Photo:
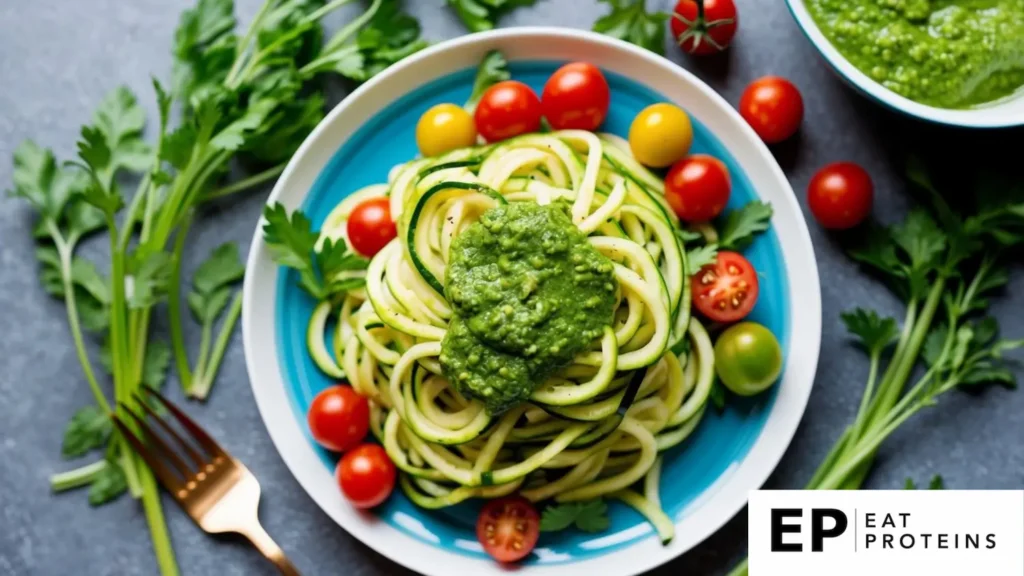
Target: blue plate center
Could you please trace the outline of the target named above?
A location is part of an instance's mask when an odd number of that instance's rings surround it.
[[[463,103],[469,98],[476,70],[465,69],[431,82],[406,95],[373,116],[334,154],[305,199],[302,209],[318,227],[333,208],[349,194],[365,186],[385,182],[390,168],[416,157],[415,128],[419,116],[436,103]],[[742,400],[732,397],[726,409],[720,412],[709,406],[701,424],[689,439],[665,454],[661,483],[661,500],[666,513],[678,522],[716,489],[716,483],[730,473],[747,454],[763,428],[776,395],[774,391],[756,398]],[[288,271],[278,277],[276,318],[279,359],[294,415],[305,430],[305,415],[315,393],[335,383],[319,371],[309,357],[304,332],[315,303],[298,285],[298,274]],[[485,556],[475,538],[474,526],[479,503],[471,502],[434,512],[416,507],[396,488],[394,496],[375,512],[390,525],[429,544],[457,553],[473,556]],[[609,504],[611,527],[602,534],[587,534],[573,530],[544,534],[529,562],[550,564],[570,562],[606,554],[655,535],[642,516],[618,502]],[[767,326],[789,350],[788,291],[782,252],[773,230],[759,237],[745,253],[759,272],[760,298],[750,318]],[[633,118],[646,106],[669,99],[624,76],[606,73],[612,92],[611,110],[602,130],[626,137]],[[735,209],[757,198],[752,185],[733,157],[698,118],[693,118],[694,140],[691,152],[711,154],[726,163],[732,178],[732,191],[728,209]],[[512,63],[513,78],[525,82],[540,93],[547,78],[562,63],[541,61]],[[317,447],[324,465],[333,470],[338,457]]]

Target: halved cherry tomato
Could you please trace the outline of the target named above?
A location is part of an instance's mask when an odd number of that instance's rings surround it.
[[[539,537],[539,515],[531,502],[520,496],[510,496],[488,502],[480,512],[476,526],[477,537],[486,552],[499,562],[515,562],[527,556],[534,549]]]
[[[393,491],[397,474],[396,468],[384,448],[376,444],[363,444],[344,454],[336,469],[336,478],[344,495],[354,507],[362,509],[372,508],[384,502]]]
[[[563,66],[553,73],[545,85],[541,100],[543,115],[554,129],[576,129],[594,131],[603,123],[607,115],[610,103],[610,89],[607,81],[601,71],[594,65],[584,62],[574,62]]]
[[[342,452],[350,449],[362,442],[369,429],[370,410],[368,400],[357,393],[352,387],[345,385],[336,385],[323,390],[314,397],[307,415],[307,420],[312,436],[319,444],[332,451]]]
[[[725,207],[730,197],[731,185],[727,168],[723,162],[709,155],[703,154],[695,154],[686,157],[672,166],[665,179],[665,198],[679,218],[687,222],[704,222],[717,217]]]
[[[761,138],[765,142],[771,144],[778,143],[791,137],[799,128],[803,115],[803,101],[799,90],[790,82],[784,78],[773,76],[766,76],[754,81],[746,88],[741,97],[739,111],[741,115]]]
[[[693,140],[692,124],[687,114],[680,107],[667,103],[656,103],[642,110],[634,119],[631,125],[628,137],[631,151],[635,159],[646,166],[658,168],[668,167],[685,156],[689,150]]]
[[[719,52],[727,48],[736,32],[738,24],[737,10],[733,0],[704,0],[703,13],[701,13],[698,0],[679,0],[671,17],[671,31],[678,45],[686,52],[697,55],[705,55]]]
[[[475,121],[478,132],[490,143],[539,130],[542,112],[540,100],[531,88],[522,82],[509,80],[497,83],[484,92],[475,111]]]
[[[357,253],[367,257],[372,257],[397,236],[397,230],[390,214],[390,208],[388,198],[369,198],[355,207],[350,215],[347,224],[347,230],[348,240]]]
[[[815,217],[824,228],[837,230],[848,229],[858,225],[869,215],[873,201],[873,184],[869,174],[860,166],[851,162],[837,162],[825,166],[814,175],[808,186],[808,204]]]
[[[457,149],[472,146],[477,142],[477,133],[473,117],[462,107],[448,103],[434,105],[422,115],[417,124],[416,131],[416,139],[419,150],[424,157],[436,156]]]
[[[747,316],[755,305],[759,292],[757,273],[748,260],[736,252],[722,251],[717,254],[716,262],[701,269],[691,280],[691,284],[695,308],[711,321],[728,323],[735,322]]]

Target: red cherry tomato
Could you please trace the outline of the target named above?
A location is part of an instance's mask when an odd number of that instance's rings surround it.
[[[798,131],[803,115],[803,101],[799,90],[790,82],[784,78],[773,76],[766,76],[752,82],[745,90],[740,100],[739,111],[742,116],[766,143],[773,144],[787,139]]]
[[[759,289],[756,271],[747,259],[735,252],[724,251],[717,253],[716,263],[707,265],[691,278],[691,284],[695,307],[706,317],[715,322],[731,323],[746,317],[753,308],[757,300]]]
[[[509,80],[497,83],[484,92],[474,114],[477,131],[490,143],[539,130],[542,112],[540,100],[530,87],[521,82]]]
[[[477,537],[487,553],[499,562],[515,562],[527,556],[534,549],[539,537],[539,515],[531,502],[520,496],[510,496],[488,502],[481,511],[477,519],[476,530]]]
[[[561,67],[551,75],[544,88],[541,101],[543,114],[554,129],[576,129],[594,131],[603,123],[607,115],[610,103],[610,88],[602,72],[594,65],[584,62],[574,62]]]
[[[366,435],[369,429],[369,421],[370,413],[368,400],[357,393],[352,387],[345,385],[337,385],[328,388],[317,394],[310,406],[307,416],[307,421],[313,438],[320,444],[330,450],[340,452],[348,450],[358,445]]]
[[[814,175],[808,187],[808,202],[810,209],[822,227],[837,230],[848,229],[856,226],[866,219],[871,210],[873,199],[873,184],[869,174],[860,166],[851,162],[837,162],[825,166]]]
[[[397,229],[391,217],[388,198],[371,198],[359,204],[351,213],[347,222],[347,231],[348,239],[355,251],[364,256],[371,257],[381,250],[393,239],[397,236]]]
[[[738,24],[737,10],[733,0],[704,0],[704,15],[700,14],[697,0],[680,0],[673,11],[671,22],[672,33],[678,45],[686,52],[697,55],[705,55],[719,52],[727,48],[736,32]]]
[[[362,509],[372,508],[384,502],[394,489],[397,473],[396,468],[383,447],[376,444],[363,444],[344,454],[336,469],[336,478],[344,495],[354,507]]]
[[[665,198],[679,218],[687,222],[701,222],[710,220],[718,216],[725,207],[729,199],[731,187],[730,178],[725,164],[716,158],[705,154],[694,154],[684,158],[672,166],[665,179]]]

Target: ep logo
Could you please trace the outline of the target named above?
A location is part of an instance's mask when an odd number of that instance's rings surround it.
[[[836,538],[845,533],[849,524],[847,516],[843,511],[832,508],[811,508],[807,516],[802,508],[771,508],[770,513],[770,551],[775,552],[803,552],[805,539],[801,537],[807,519],[809,522],[810,546],[811,552],[823,552],[825,539]]]

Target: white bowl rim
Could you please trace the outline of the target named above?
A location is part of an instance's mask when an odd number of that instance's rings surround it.
[[[633,64],[657,70],[659,77],[643,84],[670,82],[694,91],[700,99],[699,105],[713,108],[713,117],[697,117],[707,125],[726,126],[729,138],[716,134],[749,176],[760,197],[766,189],[776,210],[773,223],[782,249],[790,293],[790,342],[784,376],[763,429],[741,462],[735,463],[682,514],[676,525],[688,527],[665,547],[653,536],[610,553],[565,564],[534,564],[524,567],[532,574],[553,576],[567,571],[598,570],[600,574],[627,575],[640,573],[672,560],[710,536],[745,506],[749,492],[760,488],[780,461],[794,435],[805,410],[815,377],[821,341],[821,298],[819,278],[809,231],[789,182],[766,146],[726,101],[694,75],[663,58],[631,44],[588,31],[548,27],[517,27],[464,36],[435,45],[394,65],[360,87],[336,106],[309,136],[289,162],[266,202],[281,202],[289,211],[298,207],[327,161],[365,118],[386,106],[369,96],[394,88],[399,76],[418,73],[432,63],[468,50],[478,58],[489,46],[501,45],[510,59],[542,59],[515,55],[546,50],[560,42],[574,59],[586,58],[593,50],[605,50]],[[262,220],[255,231],[247,263],[242,324],[246,362],[253,394],[275,448],[305,491],[337,524],[382,555],[410,569],[433,576],[467,572],[483,576],[507,575],[508,570],[495,563],[451,552],[423,542],[348,506],[293,414],[278,361],[274,306],[278,271],[262,241]],[[360,119],[356,127],[337,125],[346,114]],[[335,133],[348,131],[340,139]],[[391,102],[402,94],[387,97]]]
[[[970,109],[948,109],[931,106],[914,101],[896,93],[879,83],[852,64],[837,50],[821,30],[807,8],[805,0],[786,0],[789,11],[806,37],[836,73],[844,80],[874,100],[893,110],[933,123],[968,128],[993,129],[1024,126],[1024,89],[1008,99]]]

